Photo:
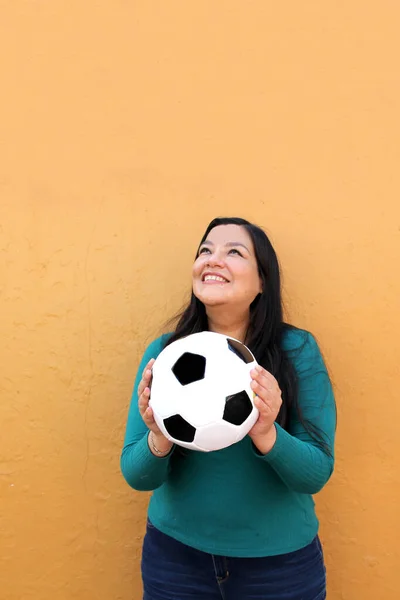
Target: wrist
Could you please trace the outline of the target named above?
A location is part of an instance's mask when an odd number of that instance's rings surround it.
[[[257,450],[261,455],[265,455],[269,453],[275,445],[277,437],[277,430],[274,424],[269,431],[265,434],[259,437],[253,437],[252,441]]]
[[[155,456],[162,457],[167,455],[170,451],[173,445],[164,435],[157,435],[151,430],[148,435],[148,443],[150,450]]]

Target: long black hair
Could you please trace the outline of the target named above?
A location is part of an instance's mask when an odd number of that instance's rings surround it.
[[[241,218],[234,217],[214,218],[207,227],[198,247],[195,259],[199,254],[199,249],[212,229],[221,225],[237,225],[243,227],[251,237],[253,244],[262,286],[262,290],[250,305],[250,316],[249,325],[244,343],[250,348],[258,363],[277,378],[282,394],[282,405],[276,421],[287,431],[292,412],[295,408],[298,417],[308,432],[323,448],[326,452],[331,453],[321,433],[314,425],[303,418],[301,409],[298,403],[298,384],[295,370],[287,352],[282,349],[282,339],[286,331],[297,328],[284,322],[281,289],[280,267],[276,253],[268,237],[263,229]],[[208,321],[204,305],[192,292],[189,303],[177,317],[177,323],[174,331],[167,341],[166,346],[188,335],[208,330]]]

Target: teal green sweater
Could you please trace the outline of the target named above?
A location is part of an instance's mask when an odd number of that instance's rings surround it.
[[[137,375],[127,422],[125,442],[121,458],[122,473],[130,486],[138,491],[154,490],[150,500],[148,515],[153,525],[166,534],[185,544],[212,554],[241,557],[271,556],[300,549],[312,541],[319,529],[312,496],[326,484],[333,471],[333,450],[336,422],[336,410],[332,388],[322,356],[312,335],[302,330],[292,329],[285,334],[283,347],[288,353],[297,372],[299,389],[299,401],[304,417],[322,431],[331,450],[332,456],[328,455],[303,427],[294,413],[288,431],[276,424],[277,440],[271,451],[265,455],[258,454],[248,436],[238,443],[223,450],[207,453],[186,450],[182,453],[175,447],[166,458],[155,457],[149,450],[147,438],[148,431],[138,411],[137,389],[144,367],[151,358],[156,358],[166,342],[166,335],[150,343],[143,357]]]

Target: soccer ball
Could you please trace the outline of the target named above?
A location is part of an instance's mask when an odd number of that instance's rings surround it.
[[[218,333],[202,332],[187,336],[174,342],[163,350],[157,358],[153,366],[153,375],[149,405],[152,409],[156,423],[164,435],[171,441],[186,448],[206,452],[217,450],[227,447],[243,439],[258,419],[258,411],[253,402],[255,395],[250,386],[251,380],[250,371],[257,364],[253,355],[247,347],[237,340]]]

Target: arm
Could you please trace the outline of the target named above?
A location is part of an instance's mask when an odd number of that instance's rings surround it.
[[[161,486],[168,476],[171,453],[161,457],[153,454],[149,448],[148,437],[149,431],[140,414],[138,404],[138,389],[143,370],[151,358],[156,358],[163,348],[164,337],[151,342],[145,353],[139,366],[135,382],[130,406],[127,421],[124,445],[120,461],[122,474],[129,485],[133,488],[140,491],[148,491],[153,490]]]
[[[334,461],[334,443],[336,424],[336,407],[331,383],[322,357],[316,342],[312,335],[307,333],[307,340],[298,356],[294,355],[293,362],[298,378],[298,401],[304,419],[317,428],[322,434],[328,450],[319,442],[313,439],[301,423],[294,409],[289,426],[289,431],[285,431],[282,427],[275,423],[268,437],[272,440],[268,451],[263,455],[263,448],[255,449],[257,456],[272,467],[288,487],[293,490],[301,493],[314,494],[321,490],[329,479],[333,471]]]

